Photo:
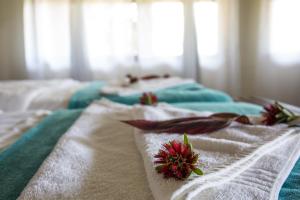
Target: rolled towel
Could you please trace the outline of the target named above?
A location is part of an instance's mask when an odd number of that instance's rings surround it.
[[[155,91],[179,85],[186,84],[195,83],[195,81],[191,79],[183,79],[179,77],[172,77],[168,78],[162,78],[146,80],[140,80],[137,82],[123,87],[121,83],[113,83],[109,84],[109,83],[102,88],[101,91],[104,94],[116,94],[120,96],[126,96],[135,94],[139,94],[144,92],[148,92]]]

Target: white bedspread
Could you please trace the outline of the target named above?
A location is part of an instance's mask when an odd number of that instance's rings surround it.
[[[0,110],[7,112],[11,112],[42,109],[49,110],[53,110],[66,107],[69,100],[73,93],[84,85],[78,81],[70,80],[51,80],[47,81],[0,81]]]
[[[213,185],[209,184],[204,187],[201,181],[180,182],[175,184],[168,181],[160,182],[169,186],[160,185],[161,189],[153,185],[149,176],[156,180],[161,176],[150,172],[154,169],[147,167],[149,163],[146,161],[146,172],[143,167],[143,159],[139,154],[134,142],[134,128],[119,122],[118,120],[133,119],[137,113],[141,113],[141,107],[137,106],[133,108],[119,105],[102,100],[94,103],[87,108],[82,115],[60,140],[51,154],[45,161],[22,193],[19,199],[122,199],[153,199],[147,183],[146,173],[147,173],[154,196],[160,200],[159,191],[168,188],[166,192],[167,197],[176,194],[182,195],[197,199],[224,199],[215,197],[228,191],[234,193],[248,192],[250,199],[255,197],[255,193],[250,191],[252,189],[244,188],[245,184],[240,184],[240,188],[245,190],[235,190],[234,186],[238,181],[242,182],[245,181],[249,173],[261,174],[263,178],[266,174],[256,170],[256,168],[264,169],[259,160],[262,159],[268,159],[270,166],[275,165],[280,167],[274,167],[272,173],[279,174],[284,167],[287,174],[292,165],[292,160],[285,157],[284,162],[279,162],[282,158],[282,156],[295,150],[294,148],[283,148],[279,142],[277,146],[268,146],[269,151],[260,151],[261,155],[256,155],[255,159],[250,159],[242,163],[249,168],[228,168],[230,176],[215,176],[215,178],[221,178],[214,181],[210,180]],[[160,110],[154,109],[144,116],[161,118],[180,117],[195,115],[195,113],[163,106]],[[299,141],[299,134],[298,138],[291,132],[285,132],[278,135],[281,139],[285,138],[285,145],[288,144],[292,147],[296,145],[295,141]],[[210,177],[209,172],[214,173],[219,170],[211,170],[210,165],[203,168],[207,175],[202,177]],[[216,160],[215,164],[210,162],[213,168],[219,165],[223,166],[228,160]],[[283,182],[286,174],[281,174],[278,179],[274,178],[276,182]],[[252,138],[244,138],[248,142],[252,140],[255,141],[260,136],[254,134]],[[203,150],[200,157],[202,160],[209,157]],[[234,126],[226,130],[229,134],[231,129],[234,135]],[[243,138],[236,138],[238,142],[243,143]],[[179,139],[182,137],[177,135],[170,137]],[[196,141],[191,136],[190,138],[192,143]],[[200,148],[197,143],[194,145],[196,149]],[[227,141],[223,139],[219,139],[221,143]],[[197,183],[192,187],[188,187],[192,183]],[[293,151],[293,158],[297,156]],[[215,138],[221,135],[216,133]],[[271,180],[268,184],[274,184]],[[176,191],[179,185],[181,189]],[[276,137],[271,133],[271,137]],[[236,127],[242,129],[244,127]],[[138,149],[142,149],[140,145]],[[145,155],[144,159],[148,159]],[[224,171],[224,167],[220,167]],[[237,157],[238,160],[242,158]]]

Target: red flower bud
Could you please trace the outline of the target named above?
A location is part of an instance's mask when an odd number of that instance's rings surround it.
[[[156,95],[150,92],[148,93],[143,93],[143,94],[140,98],[140,104],[145,105],[154,105],[158,103],[158,99]]]
[[[266,125],[272,125],[280,123],[287,123],[292,121],[297,118],[295,114],[289,110],[285,108],[277,102],[273,103],[275,104],[270,104],[265,106],[264,108],[264,112],[262,112],[263,120],[262,118],[262,123]]]

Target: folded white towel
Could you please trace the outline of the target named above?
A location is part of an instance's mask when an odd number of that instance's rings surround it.
[[[48,111],[44,110],[40,110],[38,111],[17,112],[13,113],[2,113],[0,116],[0,152],[11,145],[12,144],[27,130],[31,128],[44,118],[46,116],[51,113]]]
[[[82,83],[74,80],[70,80],[66,80],[56,81],[55,83],[53,80],[53,84],[44,88],[43,88],[42,92],[41,92],[37,95],[35,97],[30,103],[28,106],[27,110],[36,110],[40,109],[55,110],[65,108],[67,108],[70,99],[75,92],[86,85],[86,83]]]
[[[166,180],[163,176],[155,171],[154,164],[154,156],[162,146],[162,144],[175,139],[183,141],[182,135],[174,134],[162,134],[160,135],[153,133],[142,134],[141,131],[136,129],[136,143],[144,159],[144,163],[150,187],[155,198],[159,200],[170,199],[205,199],[209,197],[215,198],[222,193],[215,189],[216,186],[223,184],[233,179],[234,187],[232,185],[220,186],[226,194],[219,199],[223,199],[224,196],[228,199],[253,199],[253,195],[267,198],[257,198],[260,199],[276,199],[282,184],[299,156],[299,135],[297,130],[289,130],[281,126],[270,127],[260,126],[249,126],[238,124],[234,124],[227,128],[210,134],[191,136],[189,137],[195,151],[200,154],[200,161],[203,165],[204,176],[197,177],[195,175],[186,181],[178,181],[170,179]],[[180,114],[169,113],[164,109],[149,107],[145,107],[135,114],[137,118],[143,118],[149,120],[163,120],[173,118]],[[244,191],[247,186],[259,186],[259,181],[266,183],[264,190],[259,188],[253,189],[250,196],[248,190]],[[206,191],[206,197],[202,198],[202,191]],[[275,162],[271,163],[275,155],[276,157]],[[276,165],[283,162],[286,165]],[[272,153],[275,149],[277,154]],[[266,176],[272,174],[271,178]],[[235,194],[239,193],[239,198]],[[210,191],[206,188],[212,188]],[[281,176],[276,179],[279,174]],[[240,175],[243,171],[244,174]]]
[[[147,80],[140,80],[137,82],[126,87],[122,86],[122,83],[112,83],[105,86],[101,89],[101,92],[105,94],[117,94],[121,96],[123,96],[142,93],[145,92],[150,92],[155,91],[160,89],[164,89],[170,87],[176,86],[180,84],[195,83],[195,81],[191,79],[183,79],[179,77],[172,77],[168,78],[162,78]]]
[[[249,168],[237,176],[228,181],[227,179],[221,180],[212,187],[208,187],[202,190],[196,191],[190,194],[190,199],[205,200],[224,200],[222,199],[238,200],[268,199],[277,200],[282,184],[286,179],[295,163],[297,161],[296,157],[299,157],[300,151],[299,147],[300,135],[298,134],[289,137],[285,142],[278,146],[272,151],[263,156]]]
[[[26,200],[41,199],[45,200],[50,199],[78,199],[93,200],[97,199],[114,200],[133,200],[135,199],[152,200],[153,198],[147,182],[142,160],[138,151],[136,148],[134,139],[133,128],[120,122],[119,119],[131,119],[131,110],[126,107],[110,107],[109,104],[95,102],[86,109],[75,123],[61,138],[53,151],[44,162],[38,171],[28,184],[19,198]]]
[[[14,112],[30,110],[37,110],[42,109],[49,110],[53,110],[66,107],[69,100],[73,93],[84,85],[86,85],[77,81],[69,79],[63,80],[36,81],[6,81],[0,82],[0,110],[3,110],[5,112]]]

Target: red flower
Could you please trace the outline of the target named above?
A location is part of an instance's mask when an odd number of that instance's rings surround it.
[[[159,165],[155,168],[158,173],[162,173],[165,178],[173,178],[182,180],[188,178],[191,174],[193,172],[199,175],[203,175],[203,173],[197,166],[196,167],[199,155],[193,152],[191,144],[189,144],[188,139],[186,135],[184,135],[184,144],[174,140],[168,143],[164,144],[162,149],[160,149],[158,153],[154,156],[156,159],[154,163]]]
[[[287,123],[292,121],[297,118],[295,114],[289,110],[285,108],[277,102],[273,103],[275,104],[270,104],[265,106],[264,109],[265,111],[262,113],[263,117],[262,123],[266,125],[272,125],[280,123]]]
[[[145,105],[154,105],[158,103],[158,99],[156,95],[150,92],[148,93],[143,93],[143,94],[140,98],[140,104]]]

